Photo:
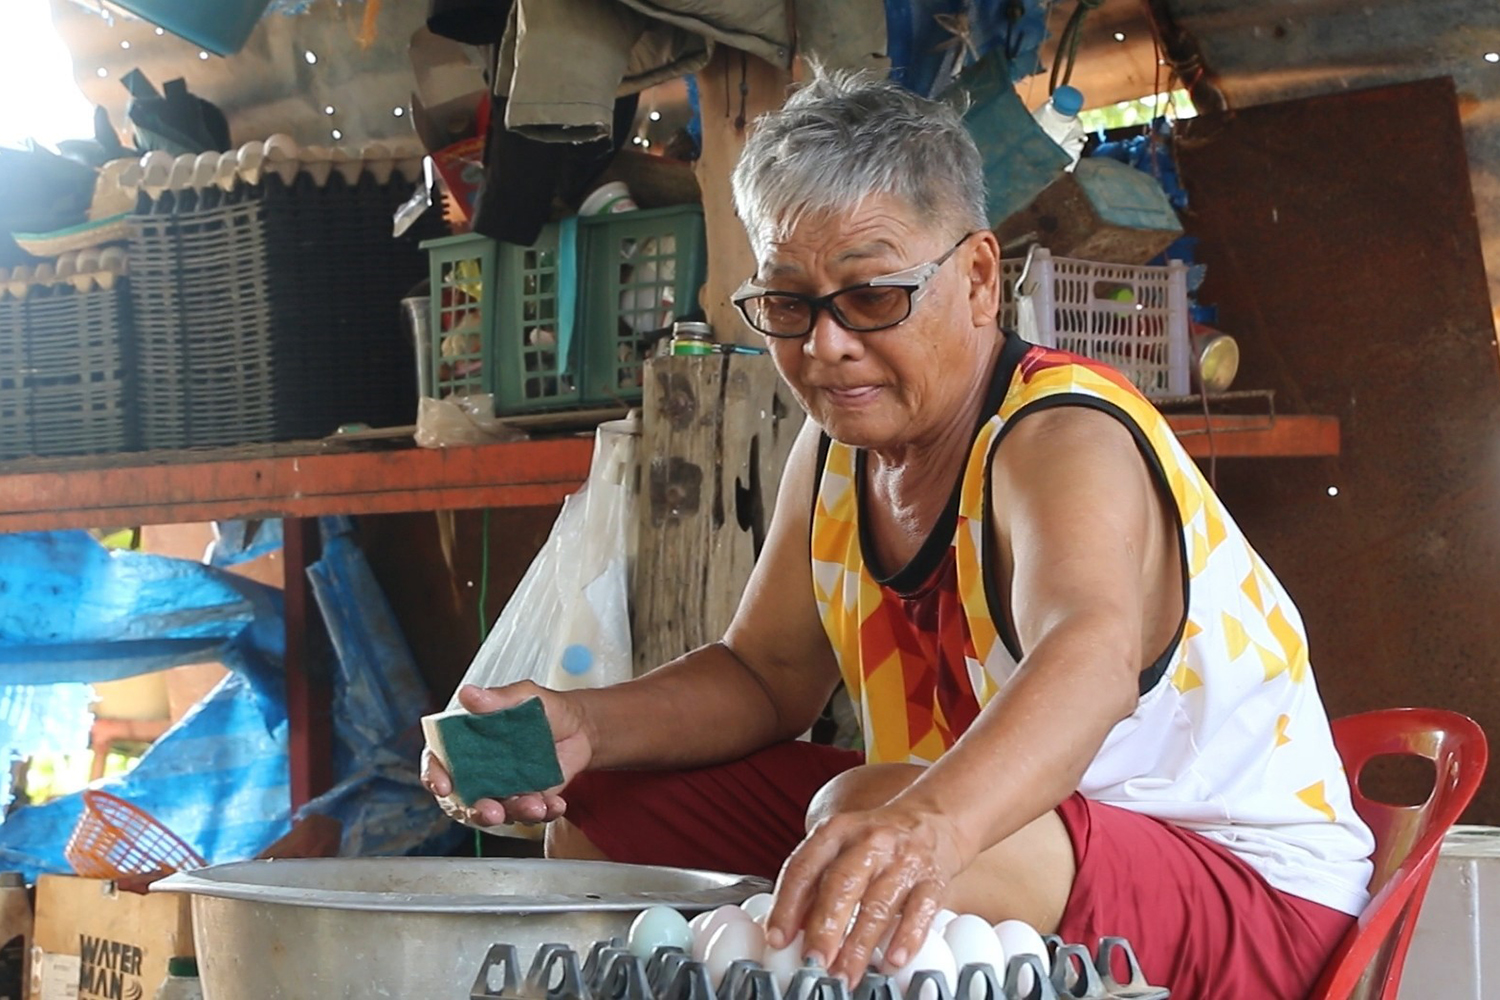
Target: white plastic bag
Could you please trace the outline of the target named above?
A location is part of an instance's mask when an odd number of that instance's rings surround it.
[[[635,517],[632,478],[639,431],[637,420],[618,420],[599,426],[588,482],[567,500],[545,544],[529,568],[466,672],[463,683],[493,688],[525,680],[562,690],[604,686],[630,679],[632,672],[629,602],[631,547]],[[457,707],[456,692],[448,707]]]
[[[440,399],[424,396],[419,399],[417,422],[414,438],[419,447],[429,448],[499,443],[526,439],[527,435],[495,416],[493,394],[484,393]]]

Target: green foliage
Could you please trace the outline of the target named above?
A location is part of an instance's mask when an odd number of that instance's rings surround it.
[[[1079,121],[1089,133],[1112,129],[1145,125],[1157,117],[1164,116],[1179,120],[1197,116],[1187,91],[1180,89],[1170,93],[1151,95],[1098,108],[1088,109],[1080,114]]]
[[[24,797],[32,804],[42,804],[55,798],[83,790],[88,786],[92,753],[86,751],[77,753],[38,756],[30,760]],[[108,754],[105,764],[105,777],[110,778],[128,773],[139,761],[141,755],[113,751]]]

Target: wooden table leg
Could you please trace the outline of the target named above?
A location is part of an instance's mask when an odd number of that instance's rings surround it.
[[[284,550],[284,590],[286,642],[285,668],[289,739],[291,806],[294,811],[332,787],[332,688],[326,658],[315,656],[313,650],[328,646],[322,639],[323,624],[307,578],[306,567],[320,556],[320,542],[317,518],[285,518],[283,522]]]

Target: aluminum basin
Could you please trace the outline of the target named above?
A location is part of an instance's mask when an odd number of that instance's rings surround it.
[[[174,875],[155,884],[152,891],[191,893],[195,940],[205,1000],[342,1000],[346,998],[390,998],[394,1000],[466,1000],[489,946],[502,941],[517,945],[525,962],[539,944],[560,941],[581,949],[596,940],[625,933],[637,912],[655,903],[673,906],[688,915],[745,899],[770,887],[766,880],[704,871],[573,861],[426,858],[420,859],[328,859],[243,862]]]

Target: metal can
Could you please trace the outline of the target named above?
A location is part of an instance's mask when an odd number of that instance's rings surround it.
[[[1200,324],[1193,324],[1190,337],[1192,351],[1193,373],[1202,391],[1209,394],[1226,392],[1234,380],[1238,370],[1240,359],[1239,345],[1232,336]]]
[[[711,326],[705,322],[683,321],[674,324],[669,353],[674,356],[695,355],[706,355],[714,353],[716,347]]]

